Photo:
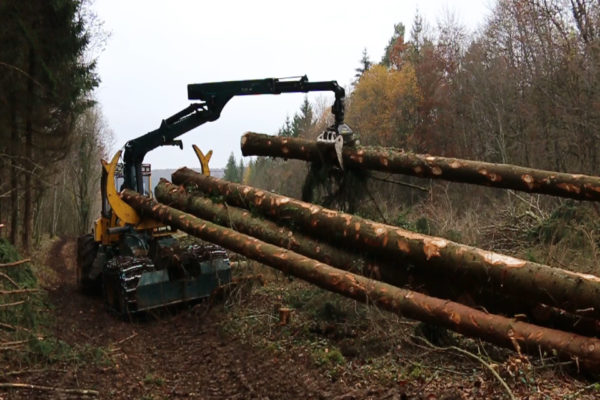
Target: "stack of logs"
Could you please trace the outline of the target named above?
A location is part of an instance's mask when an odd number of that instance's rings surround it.
[[[444,326],[468,336],[475,337],[512,349],[537,354],[542,350],[556,353],[564,359],[575,359],[579,365],[593,371],[600,371],[600,291],[600,278],[523,260],[387,225],[243,185],[227,182],[183,168],[172,174],[173,184],[163,179],[155,190],[157,201],[125,189],[121,194],[122,198],[142,214],[329,290],[407,317]],[[386,148],[354,147],[343,150],[343,166],[379,170],[550,194],[585,200],[600,200],[600,178],[543,171],[513,166],[417,155]],[[275,137],[248,133],[242,139],[242,150],[245,155],[262,155],[316,161],[336,161],[336,156],[330,147],[306,140]]]

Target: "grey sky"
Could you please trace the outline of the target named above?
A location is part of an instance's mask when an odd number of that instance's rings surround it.
[[[403,1],[309,1],[295,2],[259,0],[248,1],[136,0],[96,0],[94,8],[111,36],[99,60],[98,70],[102,80],[97,96],[109,125],[115,133],[115,147],[120,148],[128,141],[158,127],[160,121],[187,106],[187,84],[213,81],[293,76],[306,74],[310,80],[334,80],[349,88],[364,47],[373,61],[379,61],[396,23],[403,22],[409,33],[416,9],[432,27],[450,11],[469,29],[476,29],[489,13],[490,1],[407,0]],[[190,144],[196,143],[205,152],[213,148],[214,154],[210,164],[215,168],[224,166],[231,151],[240,158],[239,139],[245,131],[275,133],[287,115],[293,115],[304,98],[303,94],[235,97],[225,108],[219,120],[205,124],[180,137],[184,142],[184,149],[165,147],[154,150],[145,159],[156,168],[195,167],[197,162]],[[314,101],[323,94],[309,94],[309,100]]]

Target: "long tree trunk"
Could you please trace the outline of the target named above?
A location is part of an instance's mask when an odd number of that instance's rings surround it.
[[[19,210],[18,193],[19,195],[18,174],[18,156],[20,153],[19,139],[17,123],[17,108],[16,99],[13,94],[9,102],[10,112],[10,128],[11,132],[10,153],[12,156],[10,160],[10,207],[11,213],[10,236],[10,241],[13,245],[17,245],[18,232]]]
[[[33,113],[34,91],[35,63],[35,53],[32,46],[29,51],[29,69],[28,67],[29,78],[27,81],[27,98],[25,108],[25,144],[24,165],[25,171],[24,194],[23,220],[22,233],[22,246],[27,255],[31,247],[31,239],[33,232],[33,190],[32,177],[34,172],[33,151]]]
[[[485,285],[492,290],[519,298],[524,296],[531,302],[551,305],[573,312],[583,309],[596,317],[600,316],[600,277],[582,274],[527,261],[453,242],[443,238],[429,236],[347,214],[243,185],[232,183],[201,175],[187,168],[182,168],[172,175],[175,184],[189,184],[206,193],[222,196],[231,204],[259,211],[281,223],[291,223],[308,234],[326,241],[331,241],[342,247],[361,248],[374,254],[384,254],[400,262],[411,262],[421,268],[429,268],[433,273],[448,277],[454,281],[461,280],[471,281],[475,285]]]
[[[439,299],[408,290],[399,288],[358,275],[338,269],[280,247],[268,244],[257,239],[217,225],[156,202],[126,188],[121,194],[122,198],[143,215],[149,216],[200,238],[220,245],[228,249],[300,278],[325,289],[365,303],[374,304],[379,307],[406,317],[444,326],[471,337],[477,337],[504,347],[513,348],[517,342],[521,350],[537,354],[540,348],[549,351],[556,350],[561,357],[569,359],[576,358],[581,366],[597,371],[600,367],[600,340],[542,327],[487,313],[453,302]]]
[[[564,173],[541,170],[506,164],[500,164],[409,153],[396,148],[357,146],[343,148],[343,161],[344,167],[375,170],[427,178],[441,179],[451,181],[518,190],[533,193],[539,193],[581,200],[600,201],[600,177]],[[298,138],[279,137],[253,133],[246,133],[241,140],[242,155],[268,156],[317,162],[327,161],[337,163],[337,159],[332,146],[320,144],[314,141]]]
[[[247,210],[223,204],[215,203],[211,199],[200,196],[191,196],[180,186],[176,186],[165,180],[161,179],[155,190],[156,199],[162,203],[223,226],[254,237],[271,244],[288,249],[328,264],[342,268],[349,268],[353,271],[367,276],[374,272],[375,261],[368,262],[357,254],[344,251],[326,243],[317,241],[312,238],[267,220],[253,216],[251,212]]]
[[[262,218],[255,216],[249,211],[234,206],[217,203],[210,199],[199,195],[193,196],[189,194],[181,187],[162,179],[155,189],[156,199],[162,203],[223,226],[254,237],[271,244],[285,248],[340,269],[344,269],[397,286],[405,287],[441,298],[445,298],[468,305],[473,304],[485,307],[486,310],[510,316],[524,314],[534,323],[554,327],[588,336],[600,336],[600,323],[596,320],[579,317],[558,309],[539,304],[529,303],[521,299],[511,299],[501,293],[492,291],[484,285],[477,285],[470,281],[455,281],[452,286],[447,284],[449,277],[431,273],[428,269],[416,268],[412,264],[373,259],[364,253],[345,251]]]

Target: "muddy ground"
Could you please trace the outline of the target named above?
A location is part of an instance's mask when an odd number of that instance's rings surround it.
[[[8,366],[15,371],[11,381],[61,388],[94,389],[102,399],[169,399],[188,398],[211,399],[434,399],[508,398],[507,392],[479,362],[450,353],[446,354],[409,345],[397,357],[399,363],[410,368],[408,373],[393,379],[381,379],[377,374],[345,373],[352,370],[365,371],[359,360],[346,357],[342,375],[326,374],[327,366],[319,365],[302,350],[280,350],[248,344],[241,336],[223,329],[232,314],[224,312],[222,304],[201,303],[190,307],[173,309],[133,321],[125,321],[107,311],[100,299],[82,295],[75,286],[75,241],[63,239],[54,243],[47,255],[46,263],[56,274],[45,282],[55,320],[53,335],[69,345],[87,349],[96,356],[83,362],[76,360],[60,361],[37,370],[19,371],[19,365]],[[561,367],[539,368],[535,381],[522,383],[517,379],[507,380],[515,397],[535,399],[576,398],[595,398],[593,380],[574,375]],[[0,399],[39,398],[82,398],[83,394],[21,389],[0,392]],[[414,366],[419,366],[417,375]]]

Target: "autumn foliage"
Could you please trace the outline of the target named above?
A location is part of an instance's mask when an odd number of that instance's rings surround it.
[[[351,100],[348,113],[348,121],[355,131],[361,135],[361,141],[366,144],[384,144],[399,147],[406,146],[410,136],[416,127],[417,119],[417,111],[421,97],[414,68],[409,63],[399,69],[390,69],[382,65],[377,65],[365,72],[355,87]]]

